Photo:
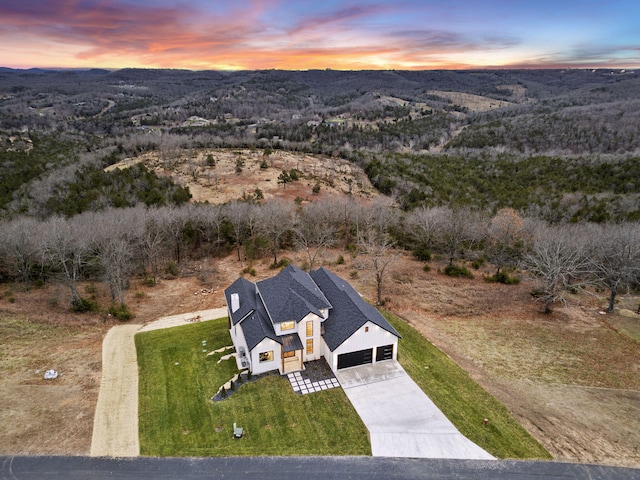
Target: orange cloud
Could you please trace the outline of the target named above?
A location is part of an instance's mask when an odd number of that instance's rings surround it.
[[[616,65],[628,66],[638,62],[638,50],[584,48],[575,50],[570,54],[532,53],[522,47],[523,40],[512,34],[493,34],[491,29],[448,29],[449,22],[430,24],[432,3],[408,0],[401,4],[376,0],[362,0],[358,3],[344,2],[348,7],[340,6],[340,2],[320,3],[316,12],[311,12],[307,3],[301,3],[295,8],[281,0],[237,0],[231,4],[216,1],[193,0],[188,3],[170,3],[163,0],[138,0],[133,4],[120,0],[5,0],[0,3],[0,58],[33,66],[90,66],[117,67],[127,66],[184,68],[287,69],[329,68],[342,69],[381,69],[469,68],[494,64],[498,66],[537,65],[541,66],[602,64],[603,56]]]

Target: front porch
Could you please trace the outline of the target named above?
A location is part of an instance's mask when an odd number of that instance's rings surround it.
[[[282,358],[281,373],[285,374],[304,370],[303,357],[303,346],[298,334],[293,334],[287,335],[282,337]]]

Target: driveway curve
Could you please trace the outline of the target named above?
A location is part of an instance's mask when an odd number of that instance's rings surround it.
[[[381,362],[339,370],[336,375],[347,396],[369,431],[373,456],[394,457],[489,460],[494,457],[462,435],[412,379],[397,361],[389,360]]]
[[[96,457],[137,457],[140,451],[138,432],[138,369],[134,337],[136,333],[141,332],[184,325],[195,322],[210,320],[227,316],[227,308],[218,308],[164,317],[145,325],[121,325],[111,328],[103,340],[102,357],[102,376],[94,420],[90,455]]]

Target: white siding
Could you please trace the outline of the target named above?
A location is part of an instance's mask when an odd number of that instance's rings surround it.
[[[303,346],[303,362],[320,359],[322,355],[321,336],[320,334],[321,330],[321,318],[310,312],[303,320],[298,323],[297,327],[297,331]],[[309,338],[313,340],[313,353],[309,355],[306,352],[306,342]],[[306,329],[307,321],[313,321],[313,327],[312,336],[308,337],[306,334]]]
[[[265,337],[258,345],[257,344],[251,352],[251,359],[252,373],[258,374],[274,370],[279,370],[281,366],[281,345],[273,340]],[[273,360],[265,362],[260,362],[259,357],[259,353],[270,351],[273,350]]]
[[[397,344],[398,338],[393,334],[371,322],[367,322],[364,326],[359,329],[350,337],[332,352],[326,346],[325,358],[332,370],[336,371],[338,355],[351,352],[373,348],[373,361],[375,364],[376,354],[376,348],[392,344],[394,345],[393,356],[393,360],[397,359]],[[368,331],[365,330],[368,326]]]
[[[240,353],[243,349],[246,355],[244,358],[246,362],[250,362],[250,357],[249,352],[242,328],[237,324],[231,328],[230,332],[233,343],[237,352],[236,361],[238,369],[252,368],[250,364],[244,367],[243,367],[241,362],[243,358],[241,358]]]
[[[331,352],[329,348],[326,344],[323,337],[321,341],[321,349],[322,355],[325,359],[328,364],[333,371],[337,371],[337,356],[334,357],[333,353]]]

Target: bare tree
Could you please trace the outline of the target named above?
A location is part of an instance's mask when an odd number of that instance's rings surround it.
[[[43,256],[50,265],[54,271],[58,273],[71,292],[71,307],[76,308],[81,307],[81,298],[77,289],[77,283],[80,278],[83,269],[90,259],[93,241],[92,236],[93,225],[86,222],[84,217],[75,217],[69,220],[59,217],[51,217],[45,224],[42,230],[44,239],[43,244]]]
[[[293,228],[293,209],[291,204],[276,200],[266,203],[259,208],[259,218],[258,229],[260,233],[269,240],[275,265],[278,262],[277,255],[282,237]]]
[[[304,249],[307,255],[309,263],[309,271],[311,271],[319,253],[324,249],[334,244],[336,237],[336,226],[332,220],[330,204],[323,202],[314,202],[305,206],[299,211],[293,228],[294,236],[294,241],[298,247]]]
[[[601,225],[594,227],[595,233],[593,244],[595,248],[591,257],[591,261],[594,268],[596,283],[609,291],[608,313],[612,313],[614,310],[616,297],[620,289],[629,287],[640,278],[640,223],[623,223],[623,224]]]
[[[376,284],[376,305],[383,305],[383,282],[387,268],[396,257],[395,245],[388,232],[374,226],[365,230],[361,231],[358,243],[363,252],[368,255],[375,276]]]
[[[484,254],[487,260],[496,267],[496,278],[500,273],[501,269],[508,266],[515,266],[521,258],[524,251],[524,241],[523,236],[524,222],[518,212],[511,208],[503,208],[497,212],[490,222],[487,231],[487,239],[484,249]]]
[[[38,259],[38,246],[37,242],[40,237],[41,222],[29,217],[20,217],[3,224],[0,228],[0,254],[5,258],[12,275],[18,276],[26,288],[28,287],[33,268]]]
[[[218,205],[210,205],[206,204],[199,206],[200,223],[202,227],[202,233],[205,241],[209,243],[211,249],[216,250],[222,243],[222,239],[221,235],[224,218],[222,207]]]
[[[358,236],[358,244],[361,250],[369,257],[376,281],[376,305],[383,305],[382,291],[384,276],[388,266],[395,258],[395,244],[392,239],[391,234],[393,230],[399,223],[398,210],[392,206],[389,200],[385,198],[376,199],[368,208],[363,209],[363,214]]]
[[[485,222],[480,213],[467,207],[459,207],[455,208],[442,208],[440,222],[436,239],[439,247],[449,260],[449,265],[453,265],[454,260],[464,255],[467,251],[471,250],[483,240],[485,235],[485,230],[484,226]]]
[[[143,263],[145,271],[150,268],[154,284],[156,283],[159,270],[160,259],[167,239],[167,234],[164,228],[163,218],[163,213],[158,209],[150,209],[145,212],[144,225],[144,229],[142,235],[139,239],[139,245],[142,251]]]
[[[249,209],[252,207],[247,203],[239,201],[235,201],[225,205],[224,210],[224,215],[231,225],[233,230],[235,243],[237,248],[238,261],[242,260],[240,255],[241,247],[245,242],[248,237],[248,227],[250,215]]]
[[[161,224],[168,237],[172,241],[175,261],[179,264],[182,259],[182,254],[184,242],[184,229],[189,219],[188,212],[189,205],[182,207],[168,207],[158,210],[162,224]]]
[[[438,230],[445,215],[445,209],[442,207],[428,208],[420,207],[415,209],[409,214],[405,220],[405,224],[409,234],[412,236],[415,243],[429,250],[433,249],[437,236]]]
[[[98,257],[110,290],[112,300],[124,306],[124,291],[128,286],[130,276],[135,269],[134,256],[134,246],[138,239],[143,237],[144,226],[141,218],[137,215],[135,209],[117,210],[112,209],[98,213],[99,219],[95,219],[96,213],[88,218],[94,217],[95,223],[95,243]]]
[[[592,277],[593,267],[589,256],[588,233],[583,225],[564,225],[552,227],[539,225],[532,242],[530,253],[525,255],[524,261],[530,273],[537,278],[540,287],[538,296],[544,303],[544,312],[549,314],[553,303],[566,301],[564,294],[569,289],[582,289],[593,281]]]

